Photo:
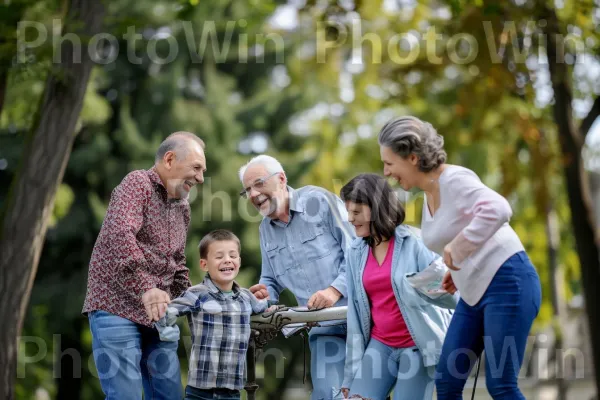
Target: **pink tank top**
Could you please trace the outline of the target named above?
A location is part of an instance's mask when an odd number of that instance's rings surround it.
[[[370,248],[363,277],[363,283],[368,296],[371,309],[373,324],[371,332],[371,337],[391,347],[400,348],[407,348],[416,346],[407,327],[396,300],[392,287],[391,279],[392,269],[392,261],[395,241],[393,237],[389,243],[387,253],[381,267],[378,263]]]

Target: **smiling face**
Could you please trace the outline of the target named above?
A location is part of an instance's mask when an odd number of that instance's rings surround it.
[[[276,219],[281,210],[285,205],[286,193],[286,178],[283,172],[278,173],[274,175],[269,172],[264,165],[259,164],[249,165],[244,173],[243,180],[243,185],[246,190],[246,194],[249,200],[262,215],[274,219]]]
[[[206,258],[201,258],[200,263],[201,269],[209,274],[211,279],[217,286],[223,290],[228,291],[232,290],[233,282],[239,272],[241,260],[238,243],[232,240],[218,240],[211,243],[208,248],[208,252]]]
[[[176,151],[170,151],[166,152],[163,158],[163,163],[165,170],[165,178],[167,190],[170,198],[187,198],[192,187],[203,182],[206,169],[206,161],[204,152],[199,143],[191,140],[186,140],[185,147],[180,148]]]
[[[395,179],[406,192],[416,186],[419,179],[420,172],[417,165],[418,163],[418,157],[414,154],[410,154],[408,157],[404,158],[397,154],[390,148],[386,146],[381,146],[380,151],[381,159],[384,165],[384,175]]]
[[[348,219],[350,223],[354,226],[355,230],[356,236],[365,238],[371,236],[371,210],[369,206],[364,204],[355,203],[351,201],[346,201],[345,205],[348,212]]]

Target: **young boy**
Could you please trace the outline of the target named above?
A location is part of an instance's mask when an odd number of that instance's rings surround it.
[[[175,341],[179,339],[179,329],[175,323],[178,316],[187,315],[193,341],[189,364],[188,383],[185,392],[185,399],[240,399],[240,391],[244,385],[244,373],[247,349],[250,336],[250,314],[265,312],[269,306],[266,300],[259,300],[247,289],[241,288],[234,280],[238,274],[240,266],[240,241],[232,232],[225,230],[215,230],[203,237],[199,245],[201,269],[207,273],[202,283],[191,287],[180,297],[171,301],[165,316],[155,324],[162,340]]]

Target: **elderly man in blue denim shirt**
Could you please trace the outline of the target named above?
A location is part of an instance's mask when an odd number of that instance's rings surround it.
[[[345,253],[354,238],[353,230],[348,220],[344,204],[337,196],[320,187],[310,186],[294,189],[288,186],[285,173],[281,165],[275,158],[260,154],[239,170],[244,189],[240,194],[249,199],[264,217],[259,228],[262,265],[260,283],[249,289],[260,299],[267,298],[277,301],[281,292],[288,288],[295,296],[299,305],[315,309],[347,305]],[[346,325],[312,328],[309,335],[311,355],[311,374],[313,387],[312,400],[331,399],[335,391],[340,389],[343,378],[345,355]]]

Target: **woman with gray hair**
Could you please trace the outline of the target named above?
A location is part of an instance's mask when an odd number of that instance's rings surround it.
[[[443,147],[444,141],[431,124],[409,115],[390,121],[381,130],[378,138],[385,176],[394,177],[404,190],[417,188],[425,192],[421,227],[423,241],[428,248],[443,256],[444,262],[451,270],[445,276],[442,288],[453,294],[457,289],[461,296],[447,333],[437,367],[436,382],[438,400],[461,399],[465,382],[477,358],[485,348],[486,354],[486,385],[493,399],[525,399],[518,387],[517,378],[522,363],[529,330],[539,311],[541,300],[541,289],[538,274],[530,261],[518,236],[508,223],[513,211],[506,199],[482,183],[473,171],[459,166],[446,164],[447,155]]]

